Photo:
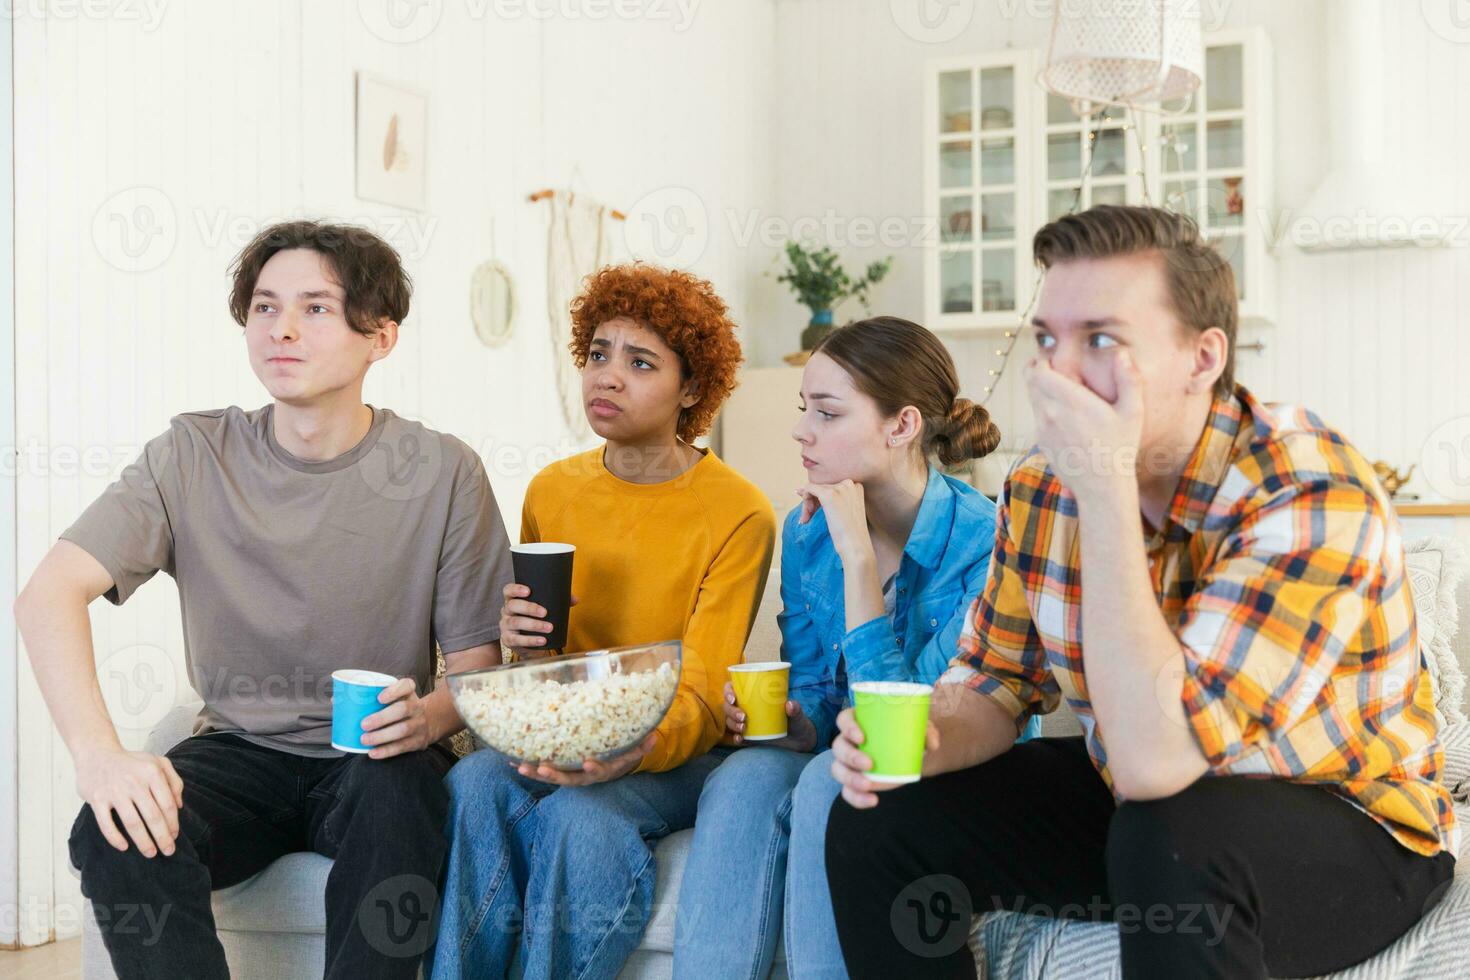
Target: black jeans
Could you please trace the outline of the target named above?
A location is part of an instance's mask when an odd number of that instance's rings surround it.
[[[215,930],[209,892],[240,883],[288,852],[314,851],[335,859],[326,885],[326,978],[413,978],[435,935],[447,802],[443,779],[454,759],[440,746],[379,761],[356,755],[333,759],[312,759],[261,747],[233,735],[189,737],[167,753],[184,786],[175,854],[145,859],[132,844],[126,852],[115,850],[99,832],[90,806],[84,806],[71,831],[70,852],[120,980],[163,977],[228,978],[226,960]]]
[[[877,808],[857,811],[839,797],[831,810],[825,846],[829,882],[843,956],[853,977],[975,977],[975,964],[966,942],[972,913],[1003,909],[1062,918],[1117,922],[1125,977],[1293,977],[1338,971],[1369,957],[1392,943],[1440,900],[1452,881],[1455,860],[1447,851],[1427,858],[1405,848],[1369,816],[1325,789],[1274,779],[1206,776],[1169,799],[1115,804],[1078,737],[1027,741],[987,763],[884,793]]]

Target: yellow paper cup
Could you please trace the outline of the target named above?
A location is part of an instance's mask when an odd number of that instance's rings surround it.
[[[746,715],[745,731],[742,736],[745,741],[762,741],[783,738],[787,736],[787,717],[785,711],[788,690],[790,663],[774,661],[733,665],[728,669],[737,705]]]

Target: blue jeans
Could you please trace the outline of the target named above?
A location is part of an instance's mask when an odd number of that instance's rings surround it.
[[[613,781],[589,786],[560,788],[520,776],[504,756],[486,748],[457,763],[446,779],[451,800],[446,831],[450,844],[433,978],[503,977],[517,958],[529,980],[615,977],[639,943],[652,908],[656,872],[653,846],[661,837],[693,825],[700,789],[720,759],[706,755],[663,773],[633,773]]]
[[[829,813],[840,794],[841,786],[831,774],[832,753],[829,749],[816,756],[803,770],[793,794],[784,922],[787,969],[790,977],[802,980],[845,980],[848,976],[836,929],[826,870],[825,841]]]
[[[674,960],[674,978],[749,978],[763,980],[769,975],[785,914],[788,973],[804,978],[831,965],[831,976],[846,977],[826,887],[824,848],[826,817],[840,788],[830,774],[830,751],[819,756],[756,746],[735,751],[708,780],[701,795],[694,839],[680,888]]]

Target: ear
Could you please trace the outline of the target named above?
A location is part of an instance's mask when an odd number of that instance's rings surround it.
[[[1217,380],[1224,372],[1230,349],[1230,342],[1224,331],[1217,327],[1210,327],[1195,337],[1193,364],[1186,388],[1190,394],[1212,391]]]
[[[922,432],[923,423],[921,414],[915,406],[904,406],[885,427],[885,437],[893,448],[906,446],[918,439]]]
[[[397,322],[384,319],[370,339],[369,363],[375,362],[387,356],[396,345],[399,327]]]
[[[700,386],[697,379],[692,378],[683,383],[680,401],[681,408],[688,409],[699,403],[702,398]]]

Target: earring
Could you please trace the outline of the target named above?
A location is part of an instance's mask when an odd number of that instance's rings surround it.
[[[898,440],[894,437],[890,437],[888,441],[890,446],[896,446]]]

